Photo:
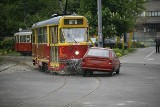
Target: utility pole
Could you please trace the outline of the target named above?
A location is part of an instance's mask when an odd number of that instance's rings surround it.
[[[59,0],[59,2],[61,9],[63,15],[64,13],[64,12],[62,4],[62,0]]]
[[[102,18],[101,5],[101,0],[97,0],[98,10],[98,47],[103,47],[103,41],[102,28]]]
[[[68,5],[68,0],[66,0],[65,7],[64,14],[67,14],[67,5],[68,7],[67,3]]]

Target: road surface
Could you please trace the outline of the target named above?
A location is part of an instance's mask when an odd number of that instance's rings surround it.
[[[92,76],[86,77],[79,75],[74,76],[74,75],[70,76],[62,75],[55,75],[48,73],[39,72],[37,69],[30,65],[30,66],[25,64],[19,63],[11,67],[0,72],[0,107],[160,107],[160,100],[159,102],[160,96],[160,53],[155,53],[155,47],[147,47],[149,48],[138,49],[135,53],[125,56],[120,59],[122,64],[119,76],[115,74],[115,75],[111,77],[104,73],[96,74]],[[22,60],[27,62],[31,61],[29,57]],[[0,68],[4,67],[4,64],[0,64]],[[13,61],[9,63],[14,64]],[[24,59],[22,57],[18,59]]]

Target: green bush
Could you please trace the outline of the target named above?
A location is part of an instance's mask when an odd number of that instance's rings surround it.
[[[10,40],[1,41],[0,45],[0,49],[13,49],[14,47],[14,40],[12,39]]]
[[[133,42],[132,45],[133,48],[143,48],[148,46],[143,42]]]
[[[11,53],[14,49],[14,43],[13,39],[10,40],[0,41],[0,55],[4,55],[8,53]]]
[[[122,57],[122,54],[121,53],[117,53],[115,54],[119,57]]]
[[[114,50],[117,56],[120,57],[128,54],[136,50],[137,49],[131,48],[127,49],[123,49],[115,48]]]
[[[114,48],[114,50],[116,53],[120,53],[122,55],[123,54],[123,50],[118,48]]]

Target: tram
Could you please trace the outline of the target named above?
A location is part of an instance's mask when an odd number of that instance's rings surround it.
[[[62,16],[56,16],[50,19],[33,24],[32,29],[32,55],[33,65],[37,66],[39,68],[44,71],[48,70],[55,71],[59,71],[64,69],[66,65],[77,62],[82,59],[84,55],[89,47],[89,39],[88,24],[87,20],[84,16],[70,15],[66,15]]]
[[[14,34],[15,42],[15,49],[16,51],[21,53],[23,55],[31,55],[32,51],[32,45],[31,41],[32,35],[32,31],[30,30],[22,30]]]

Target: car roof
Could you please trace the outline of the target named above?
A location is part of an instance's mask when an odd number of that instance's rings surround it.
[[[109,48],[96,47],[92,47],[89,49],[99,49],[110,50],[114,50]]]

